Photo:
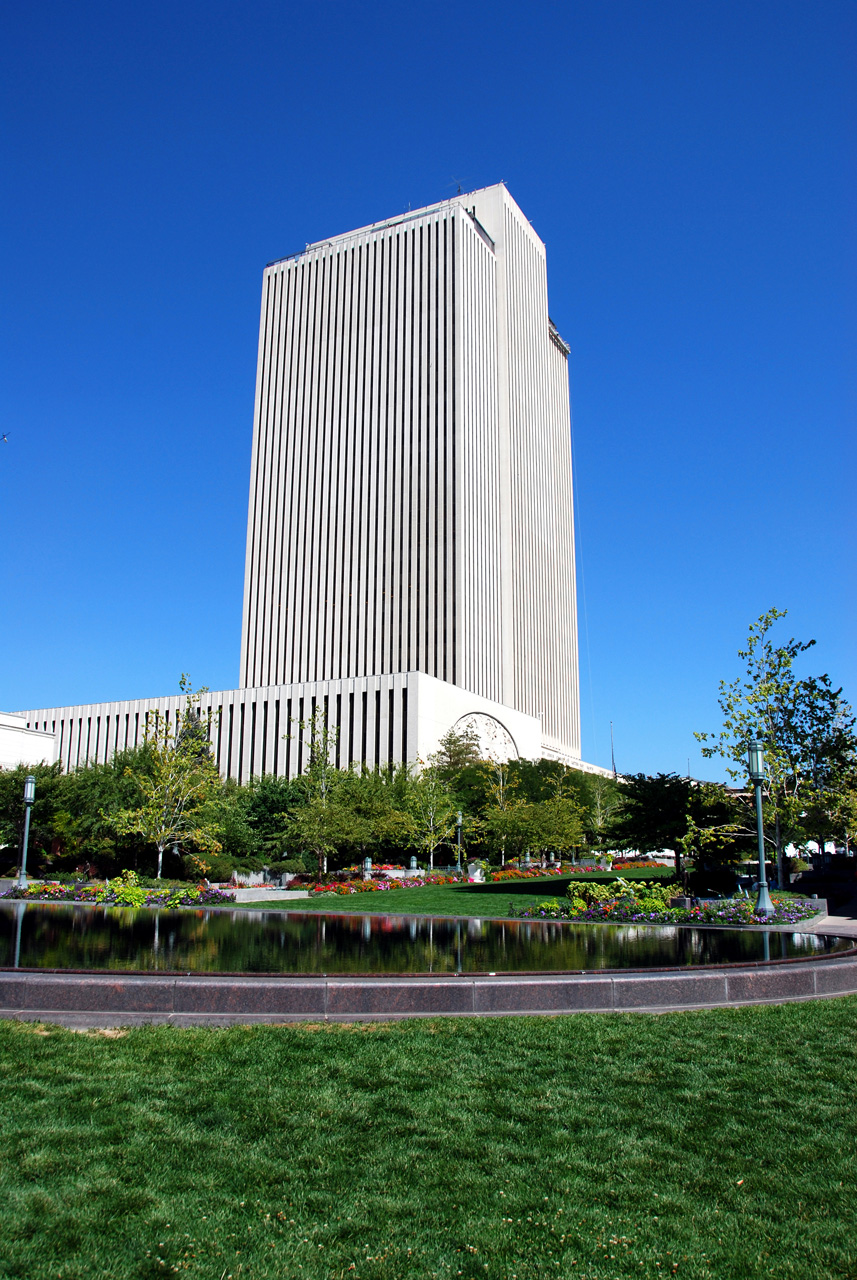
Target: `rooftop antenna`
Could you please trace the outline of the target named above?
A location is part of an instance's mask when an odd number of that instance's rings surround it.
[[[617,778],[617,773],[615,761],[613,731],[613,723],[611,719],[610,724],[611,756],[611,761],[614,778]]]

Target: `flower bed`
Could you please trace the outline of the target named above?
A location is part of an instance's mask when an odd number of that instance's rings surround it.
[[[581,922],[674,924],[702,924],[726,926],[740,926],[774,924],[793,924],[810,918],[818,913],[818,904],[808,901],[794,900],[784,901],[773,895],[774,915],[766,916],[758,914],[748,899],[728,899],[702,904],[688,909],[667,907],[645,910],[638,901],[618,899],[611,902],[596,902],[589,905],[582,911],[569,901],[549,900],[530,907],[517,908],[511,902],[509,913],[511,917],[527,919],[556,919]]]
[[[498,871],[488,872],[487,881],[491,883],[500,883],[511,880],[542,879],[552,876],[568,875],[571,869],[568,865],[564,867],[559,864],[551,864],[547,867],[532,866],[529,868],[505,867]],[[601,869],[594,867],[580,867],[580,871],[592,871]]]
[[[663,869],[670,864],[657,860],[633,859],[618,859],[614,861],[612,865],[614,870],[633,869]]]
[[[436,874],[417,878],[373,879],[365,880],[359,879],[322,881],[301,884],[299,888],[307,890],[312,894],[322,894],[326,893],[341,895],[370,892],[383,892],[401,889],[415,889],[433,885],[449,885],[475,882],[462,876],[443,874]]]
[[[22,890],[16,886],[0,895],[1,899],[47,902],[72,902],[139,907],[169,908],[191,906],[225,905],[235,901],[234,893],[204,886],[168,887],[161,889],[144,889],[135,882],[121,877],[115,880],[93,885],[55,884],[33,884]]]

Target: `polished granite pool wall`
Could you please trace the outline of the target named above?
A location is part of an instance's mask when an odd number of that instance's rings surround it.
[[[618,974],[457,976],[401,978],[350,978],[248,977],[199,975],[58,974],[17,971],[0,973],[0,1017],[54,1023],[81,1028],[166,1023],[184,1026],[323,1021],[370,1021],[431,1016],[555,1015],[582,1012],[662,1012],[857,994],[857,958],[852,956],[819,961],[792,961],[691,971],[672,970]]]
[[[117,969],[98,972],[65,972],[9,967],[0,973],[0,1017],[62,1024],[80,1028],[165,1023],[188,1026],[262,1022],[379,1020],[409,1017],[571,1013],[576,1012],[653,1012],[857,994],[857,950],[850,939],[766,931],[739,931],[775,956],[785,939],[814,938],[810,955],[710,965],[605,971],[601,969],[573,973],[467,972],[453,968],[440,973],[319,976],[288,974],[134,973]],[[2,920],[7,960],[10,946],[28,959],[28,946],[49,927],[47,916],[37,921],[32,940],[25,922],[33,906],[20,904]],[[539,933],[539,942],[575,927],[548,922],[498,922],[508,937]],[[154,929],[154,916],[184,915],[204,931],[205,917],[215,915],[235,924],[245,912],[146,913],[140,913]],[[454,939],[473,937],[485,921],[433,922],[432,934],[438,924],[452,926]],[[78,911],[78,925],[88,936],[99,912],[90,908],[49,907],[49,911]],[[411,921],[402,917],[375,917],[382,933],[411,932]],[[603,938],[610,930],[646,931],[635,926],[585,926]],[[157,921],[158,947],[168,949],[168,920]],[[362,915],[353,926],[367,942],[374,934]],[[687,930],[715,937],[728,931]],[[323,922],[314,914],[310,919],[316,928]]]

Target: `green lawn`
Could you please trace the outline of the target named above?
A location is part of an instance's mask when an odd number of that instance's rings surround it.
[[[142,1028],[117,1037],[0,1023],[0,1275],[31,1280],[125,1280],[176,1274],[215,1280],[303,1278],[501,1277],[505,1280],[629,1277],[852,1279],[857,1273],[857,1115],[852,1101],[857,1055],[857,997],[834,1001],[678,1014],[413,1021],[380,1025],[259,1027],[224,1030]]]
[[[514,901],[516,907],[538,903],[548,898],[564,896],[565,888],[549,881],[538,881],[528,894],[518,892],[503,894],[485,893],[477,885],[429,886],[419,888],[357,893],[349,895],[324,894],[291,901],[286,909],[281,900],[240,904],[242,909],[283,910],[297,911],[318,910],[326,912],[425,915],[509,919],[509,901]]]

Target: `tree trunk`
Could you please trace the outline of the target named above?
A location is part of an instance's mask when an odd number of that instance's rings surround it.
[[[784,855],[782,845],[779,815],[777,812],[775,824],[776,859],[777,875],[777,879],[780,890],[785,887]]]
[[[162,844],[158,844],[158,854],[156,878],[160,880],[162,873],[162,864],[164,845]]]

